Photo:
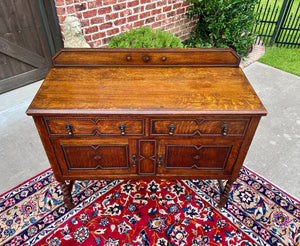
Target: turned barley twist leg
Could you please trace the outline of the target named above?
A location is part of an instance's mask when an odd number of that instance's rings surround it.
[[[70,194],[72,194],[73,184],[74,186],[74,180],[70,180],[70,182],[68,186]]]
[[[63,195],[64,200],[65,204],[68,209],[72,209],[74,206],[73,202],[72,201],[71,191],[69,187],[66,183],[65,181],[60,181],[62,182],[59,182]],[[71,187],[73,183],[70,183],[70,185]]]
[[[224,188],[224,189],[221,194],[219,204],[218,202],[218,207],[221,208],[225,205],[228,200],[230,191],[231,191],[232,186],[234,182],[234,180],[233,179],[229,179],[226,184]]]

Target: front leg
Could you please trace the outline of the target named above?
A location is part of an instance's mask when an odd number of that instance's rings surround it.
[[[75,207],[74,206],[72,199],[71,193],[73,182],[71,181],[69,186],[67,185],[65,181],[58,181],[60,185],[63,195],[64,202],[67,208],[71,210],[71,209]]]
[[[220,199],[220,200],[218,204],[218,207],[221,208],[225,205],[228,200],[230,191],[231,191],[232,186],[234,182],[234,179],[230,178],[226,183],[225,187],[222,189],[221,187],[222,194],[221,192]]]

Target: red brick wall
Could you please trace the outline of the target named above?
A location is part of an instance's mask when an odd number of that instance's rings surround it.
[[[99,0],[55,0],[57,9],[57,13],[61,28],[62,29],[63,22],[67,16],[75,16],[81,21],[82,31],[85,38],[92,48],[101,47],[105,46],[110,38],[123,32],[141,26],[149,26],[155,29],[161,29],[166,31],[172,33],[183,40],[187,38],[195,23],[195,22],[186,18],[185,14],[188,8],[188,6],[185,0]]]

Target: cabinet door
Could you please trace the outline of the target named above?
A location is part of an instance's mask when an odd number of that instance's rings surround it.
[[[226,140],[204,139],[195,138],[191,139],[183,139],[161,140],[159,148],[159,152],[163,157],[163,164],[158,170],[159,173],[166,174],[176,174],[191,175],[214,174],[225,175],[229,175],[231,172],[239,151],[241,141]]]
[[[132,164],[131,157],[133,152],[136,148],[135,145],[135,141],[132,141],[126,138],[110,139],[83,139],[85,140],[77,139],[60,138],[52,141],[57,155],[58,161],[64,176],[82,175],[87,176],[109,176],[136,173],[136,169]]]

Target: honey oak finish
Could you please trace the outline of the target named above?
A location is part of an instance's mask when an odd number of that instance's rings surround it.
[[[47,154],[56,179],[60,184],[67,208],[73,208],[71,192],[74,180],[99,179],[218,179],[221,190],[221,196],[218,206],[222,207],[226,203],[232,184],[237,178],[261,117],[267,114],[266,110],[239,66],[240,58],[230,49],[62,49],[53,58],[53,66],[27,111],[33,118]],[[224,188],[220,180],[227,180]]]

